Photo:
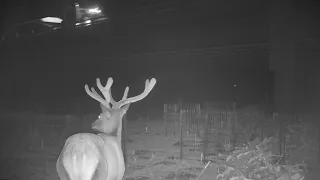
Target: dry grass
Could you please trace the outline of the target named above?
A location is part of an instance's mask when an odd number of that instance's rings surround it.
[[[63,136],[64,119],[55,118],[49,118],[44,115],[40,116],[21,114],[1,116],[1,121],[11,121],[1,128],[2,147],[1,150],[0,178],[6,178],[16,180],[59,180],[55,167],[55,161],[62,146],[63,140],[78,130],[72,130],[73,132]],[[129,120],[127,126],[128,127],[127,152],[128,161],[125,176],[126,180],[145,179],[157,180],[164,179],[195,179],[199,180],[204,179],[212,179],[216,177],[218,164],[213,162],[206,164],[200,162],[200,154],[190,153],[182,160],[179,159],[179,147],[174,145],[179,140],[179,136],[173,138],[171,134],[165,138],[165,130],[162,119],[156,119],[138,122]],[[309,167],[309,179],[319,178],[312,172],[319,172],[318,166],[315,164]],[[52,122],[58,126],[48,126],[47,122]],[[34,128],[29,129],[30,125],[29,121],[34,123]],[[297,156],[303,156],[303,154],[298,154]],[[146,133],[146,126],[149,128]],[[85,131],[82,127],[80,131]]]

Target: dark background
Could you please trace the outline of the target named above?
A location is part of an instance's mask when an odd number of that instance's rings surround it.
[[[266,92],[272,100],[273,82],[273,77],[269,69],[269,3],[265,1],[245,0],[246,1],[222,0],[215,1],[201,0],[172,1],[146,0],[129,1],[125,0],[100,1],[110,19],[108,23],[97,25],[90,28],[57,32],[41,36],[18,40],[1,47],[1,103],[2,109],[17,111],[43,111],[49,113],[78,113],[99,112],[99,105],[84,92],[84,84],[95,85],[95,80],[98,76],[105,84],[109,76],[113,77],[115,81],[112,88],[113,95],[117,101],[121,98],[126,85],[130,86],[129,96],[137,95],[143,91],[145,79],[155,77],[158,81],[157,85],[147,98],[131,107],[139,111],[156,108],[162,110],[163,103],[172,102],[182,99],[187,102],[220,101],[237,101],[239,106],[254,103],[266,101],[265,96]],[[63,8],[67,1],[34,1],[12,1],[3,5],[1,29],[4,33],[12,24],[49,16],[57,16],[62,17]]]

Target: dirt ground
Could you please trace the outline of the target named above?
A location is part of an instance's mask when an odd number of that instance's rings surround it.
[[[156,180],[165,179],[169,180],[178,179],[195,179],[202,180],[206,179],[214,180],[217,175],[217,163],[212,162],[205,168],[206,164],[202,163],[199,156],[184,158],[181,162],[179,159],[179,146],[174,146],[175,143],[179,141],[179,137],[174,137],[169,133],[168,137],[165,137],[165,128],[162,119],[155,119],[146,121],[133,121],[128,120],[127,129],[128,127],[127,150],[127,165],[124,179],[129,180]],[[61,146],[48,147],[44,146],[41,150],[32,150],[25,152],[19,151],[19,146],[10,145],[6,144],[7,148],[2,148],[1,155],[1,162],[0,179],[21,180],[58,180],[55,164],[58,154],[61,150]],[[314,180],[319,179],[320,169],[318,165],[314,165],[314,167],[308,167],[308,180]]]

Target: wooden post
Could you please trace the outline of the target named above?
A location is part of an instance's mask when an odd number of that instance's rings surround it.
[[[194,111],[193,104],[190,108],[190,125],[189,126],[191,127],[193,135],[194,133]]]
[[[173,120],[174,124],[173,129],[173,138],[177,137],[176,136],[176,127],[177,121],[176,117],[177,119],[176,114],[177,116],[176,111],[173,116]],[[180,117],[180,116],[179,115],[179,117]],[[179,120],[179,119],[178,118],[178,120]]]
[[[223,127],[223,117],[222,119],[223,115],[222,117],[222,111],[220,111],[220,118],[219,125],[219,129],[220,131]]]
[[[282,116],[282,112],[280,115],[281,117],[279,118],[278,119],[278,120],[280,124],[280,128],[278,137],[279,141],[279,149],[280,147],[279,152],[281,156],[283,152],[283,127]],[[281,163],[282,163],[284,158],[282,158],[280,162]]]
[[[183,115],[184,113],[182,109],[180,111],[180,160],[184,159],[183,158],[183,120],[184,116]]]
[[[208,145],[208,136],[207,138],[208,130],[208,125],[207,127],[208,121],[208,113],[206,113],[205,118],[205,124],[203,125],[204,127],[203,126],[204,130],[203,144],[202,148],[203,160],[204,163],[206,159],[206,152]]]
[[[224,111],[224,115],[225,127],[225,132],[229,131],[228,130],[228,111],[226,111],[228,110]]]
[[[208,117],[208,122],[206,123],[209,123],[205,125],[208,127],[208,132],[211,132],[212,123],[211,118],[212,120],[212,115],[208,114],[208,113],[207,111]]]
[[[286,161],[286,154],[287,154],[286,150],[287,136],[285,130],[285,123],[283,123],[282,128],[283,128],[282,132],[283,136],[283,143],[282,147],[283,153],[282,163],[284,164]]]
[[[167,106],[168,105],[164,104],[164,119],[165,133],[166,138],[167,136]]]
[[[237,108],[237,103],[235,102],[233,102],[233,114],[234,120],[233,124],[235,125],[238,124]],[[234,143],[234,149],[236,147],[236,143],[238,136],[237,138],[237,134],[235,138],[236,139]],[[239,129],[239,126],[238,127]]]

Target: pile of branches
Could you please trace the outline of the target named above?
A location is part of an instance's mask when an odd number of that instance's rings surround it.
[[[223,165],[217,168],[218,174],[216,178],[218,180],[304,180],[306,176],[306,170],[304,164],[291,165],[280,165],[279,163],[283,155],[273,155],[271,149],[273,144],[278,140],[271,137],[265,139],[261,142],[260,138],[257,138],[251,142],[235,150],[228,155]]]
[[[310,166],[315,165],[318,159],[318,140],[317,129],[318,127],[311,123],[301,122],[290,125],[288,125],[284,133],[285,137],[285,143],[286,155],[284,160],[286,161],[285,164],[288,164],[294,162],[305,162]]]

